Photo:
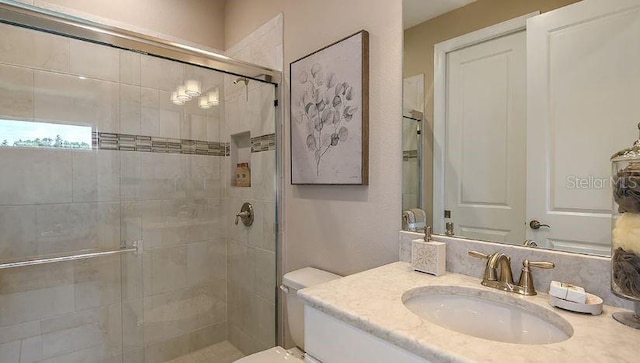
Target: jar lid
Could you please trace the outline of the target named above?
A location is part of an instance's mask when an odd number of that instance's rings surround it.
[[[621,150],[612,155],[610,159],[612,161],[618,161],[630,159],[640,159],[640,138],[635,141],[632,147]],[[638,128],[640,131],[640,123],[638,123]]]

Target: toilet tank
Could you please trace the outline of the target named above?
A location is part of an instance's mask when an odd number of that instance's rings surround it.
[[[295,344],[304,351],[304,305],[301,300],[297,297],[297,291],[304,288],[309,287],[333,280],[341,277],[341,276],[325,271],[309,267],[289,272],[283,276],[283,285],[287,288],[286,297],[286,304],[288,325],[291,336]]]

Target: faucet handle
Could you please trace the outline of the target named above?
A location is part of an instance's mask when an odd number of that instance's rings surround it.
[[[489,259],[490,256],[486,254],[476,251],[468,251],[468,255],[472,257],[479,258]]]
[[[526,258],[523,262],[523,267],[518,284],[520,288],[521,293],[528,296],[537,294],[530,269],[532,267],[547,269],[553,269],[555,266],[555,264],[551,262],[544,262],[530,261]]]
[[[534,267],[546,269],[551,269],[555,268],[555,264],[552,262],[536,262],[525,259],[523,262],[523,267]]]

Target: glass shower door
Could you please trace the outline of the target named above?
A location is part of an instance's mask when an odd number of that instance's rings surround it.
[[[184,63],[7,24],[0,24],[0,169],[0,264],[29,261],[28,266],[16,265],[0,270],[0,362],[126,362],[207,361],[224,363],[275,345],[276,319],[275,127],[274,84],[243,78]],[[233,224],[243,202],[252,202],[256,218],[251,226]],[[248,185],[239,182],[238,169],[249,171]],[[50,264],[32,264],[45,258]]]

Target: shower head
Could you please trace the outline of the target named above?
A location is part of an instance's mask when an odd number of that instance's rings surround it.
[[[247,86],[249,82],[249,79],[244,77],[240,77],[233,81],[234,84],[238,84],[238,83],[242,82]]]

